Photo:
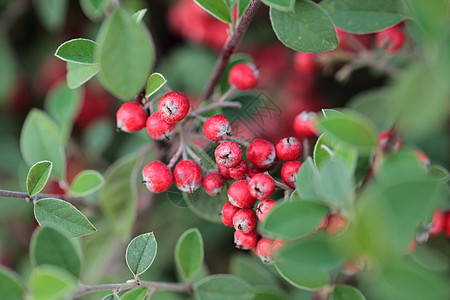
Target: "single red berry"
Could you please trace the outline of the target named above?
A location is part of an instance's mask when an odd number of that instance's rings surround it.
[[[224,225],[229,226],[233,226],[233,219],[234,215],[241,209],[232,204],[228,201],[226,201],[222,209],[221,213],[222,217],[222,221]]]
[[[291,161],[296,160],[300,157],[301,153],[301,146],[300,142],[297,138],[293,137],[287,137],[279,140],[275,147],[276,150],[276,154],[278,158],[284,161]]]
[[[153,138],[157,140],[166,140],[170,137],[174,130],[176,125],[172,123],[168,123],[162,119],[161,118],[161,113],[157,112],[148,117],[146,124],[147,131],[149,135]]]
[[[295,70],[301,74],[308,75],[313,75],[317,73],[318,67],[316,60],[316,54],[314,53],[308,53],[296,52],[294,56],[294,66]]]
[[[256,139],[251,142],[247,150],[247,157],[248,161],[258,168],[263,169],[268,169],[274,165],[276,161],[276,154],[274,145],[268,141],[263,139]]]
[[[229,171],[230,170],[226,167],[218,164],[217,166],[219,174],[221,175],[224,180],[230,180],[234,179],[230,176]]]
[[[216,196],[220,194],[222,190],[224,185],[224,181],[220,175],[216,172],[213,172],[208,174],[203,178],[202,185],[206,193],[210,195],[211,196]]]
[[[231,127],[229,122],[225,116],[221,114],[219,114],[208,118],[205,122],[203,126],[203,131],[205,136],[212,141],[218,142],[226,139],[231,136]]]
[[[432,237],[437,235],[444,229],[445,223],[445,216],[442,210],[438,209],[433,210],[433,214],[431,224],[431,228],[429,232],[429,236]]]
[[[274,200],[268,199],[259,202],[257,207],[256,214],[260,222],[264,222],[265,219],[272,209],[276,206],[276,202]]]
[[[314,112],[307,111],[303,111],[303,112],[296,116],[295,120],[294,121],[294,129],[296,133],[300,136],[304,138],[310,138],[317,135],[318,131],[315,124],[317,118],[317,114]]]
[[[330,236],[334,236],[336,235],[345,229],[347,225],[347,221],[342,215],[338,214],[330,214],[328,217],[328,222],[327,226],[324,230],[325,233]]]
[[[228,171],[229,171],[229,175],[234,179],[238,180],[242,180],[246,178],[248,171],[248,164],[243,160],[241,160],[237,166],[233,168],[229,168]]]
[[[147,119],[147,114],[141,104],[134,102],[125,102],[119,109],[116,114],[117,128],[122,131],[127,132],[135,132],[145,128],[146,123]]]
[[[258,242],[256,246],[256,254],[259,256],[263,263],[268,264],[273,262],[272,255],[272,246],[274,242],[274,240],[267,238],[261,238]]]
[[[240,210],[233,216],[233,225],[236,230],[236,231],[240,231],[245,233],[249,233],[253,231],[256,227],[257,223],[257,218],[254,210],[249,208],[244,208]]]
[[[297,178],[297,174],[299,170],[302,165],[302,163],[298,161],[288,161],[282,165],[281,172],[281,177],[284,183],[290,187],[295,189],[295,183]]]
[[[231,168],[236,167],[240,162],[242,158],[242,151],[239,145],[234,142],[230,141],[225,141],[220,144],[215,150],[215,155],[216,163],[219,165],[226,166],[224,167]]]
[[[430,166],[430,160],[428,156],[424,153],[420,151],[414,150],[413,151],[413,155],[414,153],[419,160],[423,168],[427,171]]]
[[[255,175],[263,172],[264,170],[259,169],[254,166],[250,166],[248,170],[248,176],[251,178]]]
[[[249,233],[245,233],[240,231],[235,231],[234,236],[234,241],[236,245],[236,248],[241,249],[251,249],[255,248],[258,239],[258,235],[253,231]]]
[[[272,177],[266,173],[259,173],[252,177],[248,182],[248,186],[251,196],[259,200],[263,200],[266,199],[271,196],[273,192],[275,189],[275,185],[274,181]]]
[[[256,201],[254,197],[252,197],[249,191],[247,181],[243,180],[240,180],[233,182],[228,189],[227,193],[229,201],[234,205],[240,208],[247,208],[253,206],[254,202]]]
[[[450,238],[450,210],[448,211],[446,211],[445,215],[444,226],[443,230],[446,235],[446,236]]]
[[[228,76],[228,81],[230,85],[235,87],[239,90],[246,90],[254,88],[257,84],[258,80],[258,72],[254,66],[246,63],[239,63],[234,66],[231,69]]]
[[[385,148],[391,134],[391,132],[389,131],[384,131],[380,133],[378,139],[378,144],[380,148]],[[402,149],[403,144],[402,140],[398,137],[397,138],[392,148],[393,150],[394,151],[398,151],[401,147]]]
[[[161,118],[165,121],[169,123],[176,123],[184,119],[187,114],[188,114],[190,107],[189,99],[183,94],[178,92],[170,92],[161,98],[158,105],[158,110],[161,114]]]
[[[272,247],[272,254],[273,256],[277,254],[277,252],[281,250],[282,248],[286,246],[286,242],[280,239],[277,239],[273,242]]]
[[[173,173],[174,181],[176,185],[180,190],[185,192],[192,193],[201,186],[202,182],[202,173],[200,168],[197,163],[191,160],[181,160],[175,167]]]
[[[172,174],[169,168],[163,163],[159,161],[153,161],[144,168],[142,172],[143,178],[143,182],[150,191],[154,193],[158,193],[163,192],[169,189],[173,182]]]
[[[381,31],[376,34],[376,43],[379,48],[392,53],[396,52],[401,49],[405,41],[405,35],[399,27],[395,26]]]

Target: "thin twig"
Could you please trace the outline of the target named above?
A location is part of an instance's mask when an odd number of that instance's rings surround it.
[[[250,143],[241,138],[234,136],[229,136],[227,139],[231,140],[248,148],[250,145]]]
[[[200,109],[195,113],[197,114],[201,114],[212,110],[217,108],[226,107],[230,107],[241,108],[242,106],[243,105],[239,102],[217,102],[210,104],[210,105],[203,108],[204,109]]]
[[[186,148],[188,153],[200,167],[204,173],[207,173],[208,171],[208,169],[203,165],[202,160],[188,145]]]

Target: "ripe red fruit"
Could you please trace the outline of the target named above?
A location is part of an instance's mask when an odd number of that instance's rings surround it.
[[[450,211],[446,211],[445,215],[444,226],[443,230],[446,235],[446,236],[450,238]]]
[[[180,190],[185,192],[192,193],[201,186],[202,182],[202,173],[200,168],[197,163],[191,160],[181,160],[175,167],[173,173],[174,181],[176,185]]]
[[[273,178],[269,175],[265,173],[259,173],[252,177],[248,182],[248,186],[251,196],[257,199],[262,200],[263,200],[271,196],[275,188],[275,184]]]
[[[377,33],[376,36],[376,43],[379,48],[392,53],[396,52],[400,49],[401,49],[405,41],[405,35],[399,27],[395,26],[394,27],[388,28]]]
[[[203,126],[203,131],[205,136],[212,141],[218,142],[226,139],[231,136],[231,127],[229,122],[225,116],[221,114],[218,114],[207,119]]]
[[[158,193],[163,192],[169,189],[173,182],[172,174],[169,168],[163,163],[159,161],[153,161],[144,168],[142,172],[143,178],[143,182],[150,191],[154,193]]]
[[[202,185],[206,193],[210,195],[211,196],[216,196],[220,194],[222,190],[224,185],[224,181],[221,176],[217,172],[213,172],[208,174],[203,178]]]
[[[246,90],[254,88],[257,84],[258,80],[258,72],[254,66],[246,63],[239,63],[234,66],[231,69],[228,76],[228,81],[230,85],[235,87],[239,90]]]
[[[316,120],[318,115],[314,112],[307,111],[303,111],[303,112],[296,116],[294,122],[294,129],[297,134],[302,137],[306,138],[310,138],[317,135],[318,131],[315,125]]]
[[[336,235],[345,229],[347,225],[347,221],[342,215],[336,214],[330,214],[328,217],[328,222],[327,226],[324,230],[325,233],[330,236],[334,236]]]
[[[268,199],[259,202],[257,207],[256,214],[260,222],[264,222],[265,219],[272,209],[276,206],[276,202],[274,200]]]
[[[229,226],[233,226],[233,218],[236,213],[241,209],[231,204],[231,202],[227,201],[226,201],[222,209],[221,213],[222,217],[222,221],[224,225]]]
[[[284,163],[281,169],[281,177],[284,183],[290,187],[295,189],[295,184],[297,176],[297,174],[299,170],[302,165],[302,163],[298,161],[289,161],[285,163]]]
[[[438,209],[433,210],[433,214],[431,224],[431,228],[429,232],[429,236],[432,237],[437,235],[444,229],[445,223],[445,216],[442,210]]]
[[[382,131],[379,135],[378,140],[378,144],[380,148],[385,148],[391,133],[390,131]],[[402,140],[398,137],[395,143],[392,148],[393,151],[398,151],[401,147],[402,149],[403,144]]]
[[[170,92],[161,98],[158,105],[158,110],[161,114],[161,118],[165,121],[169,123],[175,123],[183,120],[188,113],[190,108],[189,100],[184,94],[177,92]]]
[[[306,53],[296,52],[294,56],[294,66],[295,70],[301,74],[308,75],[313,75],[317,73],[318,67],[316,60],[316,54],[314,53]]]
[[[228,171],[229,171],[229,175],[234,179],[239,180],[245,179],[247,175],[248,171],[248,167],[247,163],[243,160],[241,160],[237,166],[233,168],[229,168]]]
[[[293,137],[287,137],[279,140],[275,147],[276,151],[276,154],[279,159],[286,161],[291,161],[296,160],[300,157],[301,153],[301,146],[300,142],[297,138]]]
[[[143,108],[142,105],[136,102],[125,102],[119,109],[116,114],[117,128],[125,132],[135,132],[140,130],[144,128],[146,124],[147,118],[147,114]]]
[[[253,231],[256,227],[257,223],[257,220],[256,215],[253,209],[247,208],[246,208],[239,210],[233,217],[233,225],[236,230],[236,231],[240,231],[245,233],[249,233]]]
[[[275,148],[273,144],[266,140],[262,139],[256,139],[251,142],[247,150],[247,157],[248,161],[258,168],[263,169],[268,169],[274,165],[276,161],[276,157]]]
[[[249,191],[247,182],[244,180],[240,180],[233,182],[228,189],[227,193],[229,201],[234,205],[240,208],[247,208],[253,206],[254,202],[256,201],[254,197],[252,197]]]
[[[234,236],[234,241],[236,245],[236,248],[241,249],[253,249],[256,245],[258,237],[258,235],[253,231],[249,233],[245,233],[240,231],[235,231]]]
[[[273,262],[272,257],[272,246],[274,242],[274,240],[267,238],[261,238],[258,242],[256,246],[256,254],[259,256],[263,263],[268,264]]]
[[[174,130],[176,125],[172,123],[168,123],[162,119],[161,118],[161,113],[157,112],[148,117],[146,124],[146,128],[149,135],[153,138],[157,140],[167,140],[171,135]]]
[[[216,163],[225,167],[230,168],[236,167],[240,162],[242,158],[242,151],[239,145],[234,142],[230,141],[226,141],[222,143],[215,149],[215,155]]]
[[[226,167],[218,164],[217,167],[219,173],[224,180],[231,180],[234,179],[230,176],[229,169]]]

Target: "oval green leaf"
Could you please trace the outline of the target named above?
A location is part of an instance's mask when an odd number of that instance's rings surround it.
[[[239,19],[241,18],[249,6],[251,0],[238,0],[238,9]]]
[[[2,266],[0,266],[0,290],[3,298],[11,300],[20,300],[24,299],[25,290],[21,282],[23,281],[17,274]]]
[[[92,193],[98,190],[103,186],[105,181],[102,175],[98,172],[94,170],[84,170],[78,174],[74,179],[70,187],[70,194],[74,196],[82,197]]]
[[[37,1],[33,1],[34,6],[36,14],[43,25],[50,31],[54,31],[60,29],[64,24],[65,19],[66,21],[66,17],[68,6],[68,0],[41,0]]]
[[[47,199],[42,199],[36,202],[34,206],[34,214],[37,221],[42,227],[52,226],[60,229],[72,237],[77,237],[93,233],[97,231],[90,221],[76,208],[71,204],[63,200],[51,198],[45,198]]]
[[[302,165],[297,175],[296,184],[296,192],[302,200],[315,201],[319,201],[319,196],[315,189],[315,184],[314,182],[319,180],[318,170],[317,170],[315,165],[310,156]]]
[[[206,277],[200,281],[198,283],[195,288],[195,295],[198,300],[225,300],[229,299],[238,300],[250,300],[254,298],[255,292],[252,286],[245,281],[238,277],[231,275],[218,274]]]
[[[164,86],[164,85],[167,81],[163,75],[159,73],[153,73],[149,78],[147,83],[146,92],[146,97],[149,97],[159,90],[160,88]]]
[[[270,17],[273,29],[279,40],[288,47],[301,52],[320,52],[335,49],[338,45],[338,41],[335,29],[330,19],[325,11],[318,5],[310,1],[305,0],[301,0],[296,2],[294,10],[290,12],[286,12],[280,11],[274,8],[270,8]]]
[[[109,294],[102,298],[102,300],[120,300],[121,298],[116,294]]]
[[[26,182],[27,192],[29,196],[33,196],[40,192],[45,186],[50,176],[53,164],[49,161],[42,161],[33,165],[30,169],[28,173]]]
[[[140,23],[145,15],[147,11],[147,9],[142,9],[133,14],[133,17],[137,23]]]
[[[294,8],[295,4],[295,0],[262,0],[262,2],[269,6],[281,11],[292,11]]]
[[[99,45],[94,42],[90,40],[86,39],[79,38],[77,39],[70,40],[60,45],[55,52],[55,56],[65,61],[70,62],[82,64],[89,64],[87,65],[95,64],[94,57],[94,49]]]
[[[45,227],[34,232],[30,246],[30,255],[31,259],[36,266],[47,265],[52,265],[64,269],[76,277],[79,277],[81,272],[81,259],[80,254],[75,245],[73,240],[70,239],[56,229],[49,227]]]
[[[333,157],[337,157],[343,162],[352,170],[354,170],[356,166],[358,155],[357,150],[353,147],[345,146],[340,143],[336,142],[332,137],[326,134],[322,134],[316,142],[314,149],[313,155],[316,166],[320,168],[321,165]]]
[[[185,279],[190,280],[194,274],[198,271],[203,262],[204,255],[203,244],[203,240],[201,234],[197,228],[193,228],[186,231],[182,234],[178,240],[175,250],[175,259],[177,267]]]
[[[280,275],[287,281],[294,286],[301,289],[308,290],[317,290],[327,285],[330,279],[328,273],[322,270],[318,269],[311,269],[305,268],[299,264],[288,262],[290,263],[281,263],[277,262],[275,266]]]
[[[268,268],[262,264],[259,258],[254,256],[244,255],[238,255],[232,256],[229,266],[229,272],[245,280],[250,284],[256,288],[270,288],[274,289],[278,287],[278,283],[274,275],[270,272]]]
[[[331,300],[365,300],[365,298],[363,294],[356,288],[352,286],[346,285],[336,285],[331,296]]]
[[[67,84],[69,88],[74,89],[82,85],[89,80],[98,73],[99,69],[97,64],[93,65],[89,65],[67,62]]]
[[[143,273],[150,267],[154,260],[156,256],[157,250],[157,243],[153,233],[153,232],[140,235],[134,238],[129,244],[126,251],[126,262],[131,272],[136,276],[137,276]]]
[[[206,11],[218,19],[225,22],[230,23],[232,22],[231,17],[231,15],[228,7],[224,0],[193,0]]]
[[[32,295],[34,300],[53,300],[66,299],[71,292],[75,291],[76,287],[76,280],[71,274],[64,270],[53,266],[42,266],[33,270],[30,276],[30,291]]]
[[[96,21],[104,17],[105,11],[110,3],[110,0],[80,0],[80,5],[83,11],[87,17],[94,21]]]
[[[121,300],[144,300],[145,297],[148,292],[148,288],[138,288],[131,290],[122,295]]]

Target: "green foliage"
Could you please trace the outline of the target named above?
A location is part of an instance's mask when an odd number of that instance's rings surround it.
[[[86,170],[79,173],[74,179],[70,187],[70,194],[74,196],[82,197],[92,193],[100,189],[104,185],[105,181],[102,175],[98,172],[94,170]]]
[[[336,285],[334,288],[331,298],[331,300],[365,300],[365,298],[357,288],[347,285]]]
[[[292,11],[294,8],[295,4],[295,0],[262,0],[262,2],[269,6],[281,11]]]
[[[98,64],[90,65],[67,62],[67,84],[69,88],[74,89],[82,85],[89,80],[98,73],[99,69]]]
[[[246,300],[250,300],[254,298],[255,292],[253,288],[249,284],[243,280],[233,275],[228,275],[220,274],[206,277],[197,283],[195,287],[195,295],[197,299],[202,300],[223,300],[227,299]]]
[[[34,7],[37,15],[42,24],[50,31],[59,30],[64,24],[66,17],[68,6],[68,0],[40,0],[38,1],[33,1]]]
[[[135,19],[137,23],[140,23],[144,17],[147,11],[147,9],[142,9],[133,14],[133,18]]]
[[[30,276],[30,290],[31,294],[35,300],[54,300],[67,298],[69,294],[76,289],[76,283],[75,278],[65,270],[52,266],[42,266],[34,269]]]
[[[74,63],[85,64],[90,65],[95,64],[94,57],[94,49],[99,46],[93,41],[86,39],[78,38],[65,42],[58,47],[55,53],[55,56],[65,61]]]
[[[227,5],[224,0],[194,0],[196,3],[209,13],[218,19],[225,22],[230,23],[232,22],[231,15]]]
[[[296,190],[294,195],[298,195],[301,199],[311,201],[318,201],[320,198],[318,192],[316,192],[315,183],[319,178],[319,174],[317,169],[310,156],[303,163],[297,175],[296,184]]]
[[[258,289],[265,287],[274,289],[277,288],[277,280],[275,276],[259,261],[259,258],[252,257],[247,255],[233,255],[231,259],[229,269],[230,273],[239,277],[243,279]]]
[[[144,300],[145,297],[148,291],[148,288],[137,288],[127,292],[121,296],[121,300]]]
[[[301,289],[308,290],[317,290],[323,287],[328,284],[330,278],[327,272],[320,269],[312,268],[306,268],[301,264],[295,262],[291,262],[287,263],[277,262],[275,266],[280,275],[288,282],[294,286]]]
[[[166,84],[167,81],[163,75],[159,73],[152,73],[147,82],[146,93],[145,92],[146,97],[150,97]]]
[[[17,64],[16,59],[10,44],[6,38],[2,37],[0,39],[0,57],[2,57],[2,66],[0,69],[0,107],[7,98],[11,94],[16,78],[17,68]]]
[[[178,269],[184,278],[189,281],[192,277],[199,269],[203,263],[204,252],[203,247],[203,240],[201,234],[197,228],[193,228],[186,231],[182,234],[178,240],[175,250],[175,261]]]
[[[128,266],[130,270],[136,277],[140,275],[146,271],[150,267],[154,260],[156,256],[157,250],[157,243],[153,232],[140,235],[134,238],[129,244],[127,248],[126,255],[126,261]]]
[[[83,11],[91,20],[96,21],[102,18],[107,7],[110,4],[111,0],[80,0],[80,5]]]
[[[121,299],[118,295],[114,293],[115,294],[110,294],[105,296],[105,297],[102,298],[102,300],[119,300]]]
[[[242,17],[249,5],[251,1],[252,0],[238,0],[238,14],[239,20]]]
[[[2,295],[5,299],[16,300],[20,300],[24,298],[25,290],[21,282],[22,280],[17,274],[13,272],[2,266],[0,268],[0,291],[2,291]]]
[[[42,161],[33,165],[28,172],[26,184],[28,195],[33,196],[40,192],[45,186],[50,176],[53,164],[49,161]]]
[[[330,136],[326,134],[322,134],[317,141],[314,147],[313,155],[316,166],[319,167],[326,162],[332,158],[335,157],[341,160],[350,170],[354,170],[356,167],[358,155],[357,150],[353,147],[344,145],[338,142]]]

